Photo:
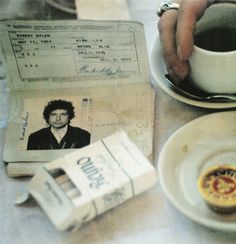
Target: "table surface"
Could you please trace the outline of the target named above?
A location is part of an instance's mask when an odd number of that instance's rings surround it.
[[[32,203],[19,207],[14,205],[16,193],[22,191],[26,186],[29,179],[16,179],[7,177],[4,162],[0,162],[0,191],[2,195],[0,203],[0,243],[87,243],[191,243],[236,243],[236,235],[210,230],[191,221],[176,210],[167,200],[158,181],[157,185],[145,193],[140,195],[90,222],[77,232],[70,233],[57,231],[56,229],[36,203]],[[216,110],[204,109],[191,106],[180,102],[167,95],[153,81],[156,92],[155,125],[155,141],[154,146],[155,158],[154,162],[157,166],[159,153],[167,139],[179,128],[188,122],[200,116],[216,112]],[[22,0],[0,0],[1,9],[0,14],[0,19],[40,19],[77,18],[74,15],[65,13],[48,6],[44,1],[36,0],[32,1]],[[157,32],[157,18],[155,14],[155,10],[161,1],[159,0],[128,0],[128,3],[131,19],[140,21],[144,23],[148,52],[150,56],[151,47]],[[1,105],[0,116],[5,116],[8,105],[6,94],[0,91],[0,97]],[[5,127],[0,125],[0,145],[1,158],[5,132]],[[5,85],[1,84],[1,90]]]

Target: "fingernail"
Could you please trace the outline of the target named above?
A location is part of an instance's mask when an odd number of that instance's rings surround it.
[[[172,70],[175,75],[176,76],[181,80],[183,80],[185,78],[186,74],[186,69],[185,71],[184,67],[176,65],[172,67]]]
[[[172,67],[172,71],[177,75],[181,74],[182,72],[181,73],[181,68],[178,66],[176,65]]]
[[[168,68],[168,73],[170,76],[175,82],[176,83],[178,83],[180,80],[178,76],[177,77],[175,70],[174,72],[173,68]]]

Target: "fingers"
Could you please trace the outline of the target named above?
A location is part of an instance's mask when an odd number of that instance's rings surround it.
[[[180,7],[178,11],[174,10],[169,10],[164,13],[160,19],[158,23],[158,27],[160,35],[160,41],[162,46],[163,54],[166,65],[167,70],[170,75],[175,81],[179,81],[184,79],[187,75],[189,70],[188,59],[191,54],[193,47],[193,34],[196,22],[203,14],[210,2],[206,0],[175,0],[175,2],[179,3]]]
[[[202,16],[204,12],[207,7],[207,1],[205,0],[187,0],[183,1],[182,2],[178,11],[177,21],[176,36],[177,54],[181,62],[182,61],[187,61],[190,56],[192,52],[194,40],[193,42],[193,35],[195,27],[195,25],[198,19]]]
[[[183,79],[186,74],[188,70],[188,66],[185,62],[181,62],[177,54],[176,38],[177,16],[177,11],[175,10],[167,10],[162,16],[158,24],[158,27],[160,35],[159,34],[161,45],[162,45],[163,55],[166,65],[167,70],[171,77],[176,81]]]

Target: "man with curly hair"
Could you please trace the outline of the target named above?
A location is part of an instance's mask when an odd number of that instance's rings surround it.
[[[48,127],[39,130],[31,134],[30,135],[28,141],[27,150],[34,150],[65,149],[80,148],[85,146],[90,143],[90,134],[89,132],[78,127],[74,127],[70,125],[70,121],[75,117],[74,108],[71,102],[58,99],[60,100],[52,100],[45,106],[43,114],[44,118],[48,125]]]

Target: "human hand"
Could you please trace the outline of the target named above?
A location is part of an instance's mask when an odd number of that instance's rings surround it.
[[[163,55],[167,70],[172,79],[177,83],[182,80],[188,75],[189,69],[188,59],[192,53],[193,45],[193,34],[195,26],[197,20],[201,18],[206,8],[216,1],[212,0],[175,0],[172,2],[178,3],[180,6],[178,10],[169,10],[165,11],[159,20],[158,25],[160,40],[163,52]]]

